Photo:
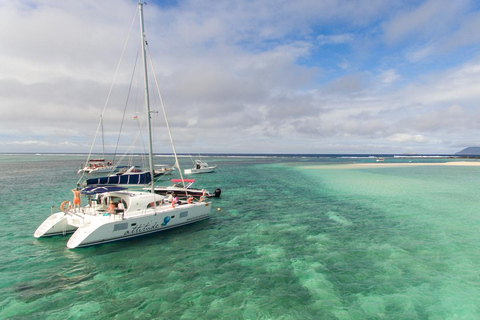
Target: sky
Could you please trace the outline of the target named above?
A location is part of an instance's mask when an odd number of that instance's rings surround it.
[[[415,154],[452,154],[470,146],[480,146],[480,2],[465,0],[388,1],[380,0],[239,0],[235,1],[209,0],[148,1],[144,8],[146,39],[177,152],[190,153]],[[134,144],[145,144],[145,135],[138,130],[144,126],[145,113],[138,105],[124,112],[126,104],[141,100],[141,80],[133,71],[140,41],[138,35],[137,2],[133,0],[22,0],[0,0],[0,153],[30,152],[86,153],[103,149],[98,129],[102,114],[105,152],[124,152]],[[155,152],[168,153],[172,151],[163,120],[153,120]],[[158,98],[152,98],[152,110],[162,114]],[[133,44],[120,58],[126,43]]]

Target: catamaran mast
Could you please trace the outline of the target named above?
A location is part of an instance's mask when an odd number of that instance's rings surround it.
[[[147,67],[146,52],[145,48],[146,42],[146,38],[144,30],[143,11],[143,4],[140,0],[138,3],[140,19],[141,44],[142,49],[142,53],[144,72],[145,96],[145,102],[147,121],[148,132],[149,152],[149,163],[151,178],[151,189],[152,195],[154,192],[154,175],[153,152],[153,148],[151,126],[151,116],[149,100],[148,82]]]

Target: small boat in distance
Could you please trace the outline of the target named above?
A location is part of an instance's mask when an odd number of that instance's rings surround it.
[[[113,166],[113,162],[109,160],[106,163],[105,156],[104,130],[103,127],[103,116],[100,116],[100,124],[102,136],[102,143],[103,157],[96,159],[90,159],[91,154],[89,154],[87,161],[77,172],[77,174],[101,175],[110,174],[114,173],[120,170],[122,168],[119,166]]]
[[[194,179],[171,179],[172,185],[164,187],[159,186],[155,186],[154,191],[157,194],[164,195],[168,195],[173,194],[179,197],[183,197],[192,196],[196,198],[203,196],[207,198],[214,197],[220,197],[221,193],[221,189],[217,188],[213,194],[209,192],[204,189],[196,189],[191,187],[195,181]]]
[[[84,173],[92,175],[107,174],[113,173],[118,171],[122,168],[117,166],[112,166],[112,165],[111,161],[105,161],[105,159],[90,159],[85,165],[84,167],[79,169],[76,174],[80,174]]]
[[[384,158],[380,157],[376,159],[376,162],[383,162],[386,160]]]
[[[157,164],[159,165],[154,165],[155,167],[155,172],[162,173],[164,174],[162,175],[169,175],[173,172],[171,171],[175,171],[175,167],[173,166],[162,164]]]
[[[189,169],[185,169],[184,172],[186,174],[192,174],[207,173],[212,172],[217,168],[216,164],[215,166],[209,166],[208,163],[205,162],[198,159],[196,159],[194,163],[194,168]]]

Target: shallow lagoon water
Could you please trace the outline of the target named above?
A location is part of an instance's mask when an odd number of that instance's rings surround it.
[[[273,157],[205,157],[206,162],[219,165],[219,172],[195,176],[197,187],[222,188],[222,198],[213,200],[211,219],[188,226],[128,241],[71,250],[65,248],[67,238],[34,239],[33,231],[49,214],[52,206],[69,199],[77,178],[75,173],[84,157],[71,155],[1,155],[0,162],[6,173],[0,176],[0,212],[4,222],[0,236],[0,319],[420,319],[480,319],[480,292],[479,213],[480,167],[429,166],[343,169],[312,169],[312,165],[348,162],[352,159]],[[183,157],[182,164],[187,168],[191,161]],[[165,164],[167,158],[155,160]]]

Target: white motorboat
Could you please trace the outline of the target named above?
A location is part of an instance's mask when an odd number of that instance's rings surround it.
[[[196,159],[194,163],[194,167],[190,169],[185,169],[184,172],[186,174],[192,174],[207,173],[212,172],[218,167],[216,166],[211,166],[207,163],[198,159]]]
[[[173,194],[179,197],[186,197],[191,196],[195,198],[199,198],[203,196],[205,198],[216,197],[220,197],[221,193],[221,189],[217,188],[213,194],[204,189],[200,189],[192,188],[192,186],[195,181],[194,179],[171,179],[172,184],[164,187],[158,186],[154,186],[154,193],[167,196]]]
[[[74,232],[67,244],[67,248],[74,248],[88,246],[136,237],[185,225],[209,218],[211,205],[203,199],[199,201],[195,200],[185,204],[171,203],[166,203],[166,197],[155,193],[152,182],[150,192],[138,191],[132,191],[116,186],[92,186],[82,190],[82,194],[87,196],[88,205],[74,209],[69,205],[69,201],[64,201],[60,206],[61,211],[51,214],[38,228],[33,235],[37,238]],[[147,43],[144,31],[143,14],[143,3],[138,3],[140,22],[141,47],[143,58],[146,115],[151,115],[149,100],[146,53],[146,47]],[[150,177],[154,176],[153,154],[152,147],[152,134],[150,116],[146,117],[148,131],[149,145],[149,161]],[[172,143],[176,159],[175,148]]]

